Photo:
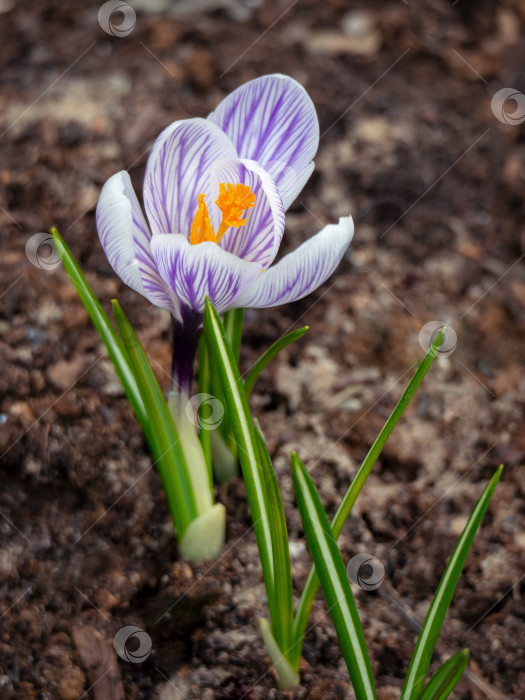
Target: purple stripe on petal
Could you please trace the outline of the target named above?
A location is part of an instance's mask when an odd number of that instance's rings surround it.
[[[189,236],[192,221],[198,206],[198,195],[207,191],[210,169],[213,163],[218,159],[228,157],[237,157],[236,149],[228,138],[217,126],[206,120],[199,118],[175,122],[164,130],[157,139],[147,163],[144,184],[144,200],[146,211],[153,233],[178,233]]]
[[[223,129],[235,146],[240,157],[257,161],[275,179],[286,209],[297,195],[307,178],[306,172],[311,171],[311,162],[317,150],[319,139],[319,124],[313,103],[302,86],[291,78],[281,75],[269,75],[249,82],[237,89],[222,101],[208,119]]]
[[[96,221],[99,237],[109,262],[119,277],[129,286],[148,298],[151,303],[169,310],[177,317],[179,310],[179,304],[160,276],[151,254],[150,245],[151,234],[132,186],[129,175],[126,171],[121,171],[110,178],[103,187],[96,210]]]
[[[283,235],[285,219],[283,204],[275,183],[271,177],[254,161],[242,161],[235,159],[222,159],[214,164],[211,171],[209,194],[207,198],[211,219],[217,232],[221,219],[221,214],[214,202],[217,198],[220,183],[246,184],[256,196],[255,206],[245,211],[241,218],[247,219],[243,227],[229,227],[220,241],[220,247],[242,259],[259,262],[262,268],[267,268],[276,256]]]
[[[312,292],[327,280],[339,264],[353,237],[354,228],[351,216],[340,219],[338,224],[330,224],[321,231],[264,273],[239,296],[230,307],[262,308],[276,306],[298,300]]]
[[[206,295],[210,298],[220,313],[249,285],[261,274],[261,266],[257,263],[247,262],[227,252],[214,243],[208,242],[191,245],[184,235],[174,234],[170,235],[153,235],[151,243],[152,253],[162,277],[179,299],[197,313],[203,313]]]

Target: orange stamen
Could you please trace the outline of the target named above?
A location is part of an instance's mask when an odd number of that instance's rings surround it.
[[[238,228],[246,224],[247,220],[240,217],[244,211],[255,206],[256,198],[249,186],[241,184],[219,183],[219,195],[215,203],[222,214],[222,220],[217,235],[214,233],[206,204],[204,200],[205,194],[198,195],[198,207],[191,225],[189,241],[193,245],[208,241],[219,243],[226,230],[230,227]]]
[[[255,195],[251,190],[249,186],[241,184],[221,183],[219,186],[220,191],[219,196],[215,203],[220,210],[223,216],[217,236],[217,242],[221,239],[225,231],[230,227],[238,228],[245,225],[247,220],[246,218],[242,219],[241,216],[246,209],[254,207],[256,200]]]
[[[205,196],[203,193],[198,196],[198,208],[194,216],[191,227],[189,241],[193,245],[207,241],[217,242],[215,236],[211,223],[206,203],[204,202]]]

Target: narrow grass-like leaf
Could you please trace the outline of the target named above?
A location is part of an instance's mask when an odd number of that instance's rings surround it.
[[[244,313],[244,309],[234,309],[224,314],[223,318],[223,322],[232,350],[237,367],[239,362],[243,325]],[[237,458],[237,451],[235,442],[232,435],[232,427],[230,417],[227,411],[218,427],[219,432],[223,439],[225,447],[230,450],[234,462]],[[208,356],[210,371],[210,379],[209,392],[224,404],[224,397],[222,387],[215,366],[213,357]],[[205,338],[200,339],[205,343]],[[200,364],[199,366],[199,377],[200,375]]]
[[[151,428],[148,417],[145,411],[140,391],[126,353],[121,346],[121,342],[110,320],[104,311],[68,247],[58,232],[56,228],[52,228],[51,233],[53,237],[65,269],[74,285],[81,300],[86,309],[93,324],[99,333],[107,349],[110,358],[115,368],[130,403],[147,439],[151,443]]]
[[[204,338],[202,335],[198,344],[198,381],[199,393],[204,394],[211,394],[211,386],[210,365],[207,346]],[[211,442],[210,440],[212,431],[206,430],[199,430],[199,437],[203,450],[208,472],[210,490],[213,490],[213,472],[212,463]]]
[[[357,498],[382,451],[383,447],[408,406],[420,384],[430,368],[442,341],[443,332],[441,332],[419,366],[409,384],[365,458],[356,474],[337,511],[332,522],[332,532],[337,540]],[[314,566],[310,571],[297,608],[294,625],[294,651],[291,660],[292,665],[297,669],[299,661],[308,620],[319,584],[319,580]]]
[[[306,537],[314,563],[320,579],[323,591],[337,634],[343,655],[346,662],[357,700],[372,700],[376,698],[371,666],[362,627],[344,563],[331,529],[330,523],[315,487],[299,457],[294,453],[292,457],[292,473],[296,497]]]
[[[196,518],[199,514],[188,467],[170,411],[138,337],[117,301],[112,302],[117,325],[139,386],[146,411],[154,427],[155,455],[179,538],[184,534],[190,522]]]
[[[256,436],[258,451],[268,497],[273,556],[274,576],[274,594],[270,606],[273,634],[286,659],[291,645],[293,626],[293,592],[287,527],[282,500],[275,472],[260,427],[256,424]]]
[[[490,481],[476,505],[459,539],[435,593],[417,641],[402,691],[401,700],[417,700],[421,695],[431,658],[455,589],[476,533],[482,521],[493,495],[504,467],[500,466]]]
[[[239,367],[240,352],[242,337],[244,317],[244,308],[238,308],[225,313],[223,322],[232,350],[236,366]],[[233,437],[231,421],[227,411],[221,424],[221,434],[223,437],[226,445],[232,454],[234,460],[237,460],[237,447]]]
[[[225,405],[225,399],[224,394],[215,359],[212,353],[208,352],[208,357],[210,365],[210,393]],[[227,411],[226,411],[219,426],[219,430],[227,446],[232,449],[232,452],[236,452],[235,442],[232,437],[232,426],[231,419]]]
[[[305,334],[310,327],[306,326],[292,331],[286,334],[273,343],[263,354],[257,361],[248,374],[244,383],[246,394],[249,397],[256,381],[261,373],[265,368],[278,353],[286,347],[299,339]]]
[[[454,655],[443,664],[434,674],[421,695],[417,700],[446,700],[461,678],[468,664],[469,658],[469,649],[464,649]]]
[[[206,299],[204,315],[204,328],[209,345],[210,353],[214,359],[222,386],[224,397],[236,440],[257,542],[269,601],[273,595],[274,585],[273,560],[270,511],[263,474],[259,459],[255,431],[242,381],[227,334],[219,316],[209,299]]]
[[[224,326],[232,348],[233,355],[238,367],[240,356],[240,351],[242,336],[244,316],[244,309],[240,308],[226,312],[224,315]]]

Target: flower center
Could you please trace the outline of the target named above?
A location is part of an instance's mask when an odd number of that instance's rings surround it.
[[[238,228],[246,224],[247,219],[240,218],[244,211],[255,206],[256,198],[249,186],[243,184],[219,183],[219,196],[215,202],[222,214],[222,220],[216,235],[213,229],[206,204],[204,194],[198,194],[198,207],[193,219],[191,227],[189,241],[193,245],[208,241],[219,243],[226,230],[230,227]]]

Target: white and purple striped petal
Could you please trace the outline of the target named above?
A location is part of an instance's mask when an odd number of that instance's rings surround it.
[[[177,234],[157,234],[152,237],[151,245],[152,253],[161,276],[177,297],[186,305],[198,313],[203,313],[206,295],[210,298],[219,313],[232,304],[234,299],[262,273],[260,264],[243,260],[227,252],[211,241],[192,246],[185,236]]]
[[[321,231],[264,273],[237,297],[230,308],[266,308],[292,302],[302,298],[316,289],[327,280],[337,267],[351,242],[354,230],[352,217],[345,217],[340,219],[338,224],[329,224]]]
[[[152,256],[150,246],[151,234],[133,188],[127,171],[122,171],[110,177],[103,187],[96,210],[96,223],[99,237],[108,260],[118,276],[129,286],[149,299],[153,304],[169,310],[176,316],[179,314],[179,304],[160,276]]]
[[[245,184],[250,187],[256,198],[255,206],[247,210],[243,216],[246,220],[245,225],[237,228],[233,227],[228,228],[219,242],[220,247],[242,259],[260,263],[262,270],[269,266],[277,254],[284,230],[285,216],[283,204],[275,183],[268,173],[254,161],[230,159],[222,159],[214,164],[211,171],[209,196],[207,198],[211,221],[216,232],[219,228],[222,214],[214,203],[219,190],[219,183]]]
[[[147,163],[144,182],[144,205],[153,233],[180,233],[189,236],[192,221],[198,206],[198,195],[208,191],[210,170],[214,162],[222,158],[237,158],[236,148],[221,129],[209,121],[198,118],[175,122],[168,127],[157,138]]]
[[[213,113],[208,116],[208,120],[219,126],[234,144],[239,157],[257,161],[276,181],[286,210],[302,188],[313,170],[312,160],[317,150],[319,141],[319,124],[313,103],[303,87],[296,81],[285,75],[269,75],[253,80],[238,88],[221,102]]]

